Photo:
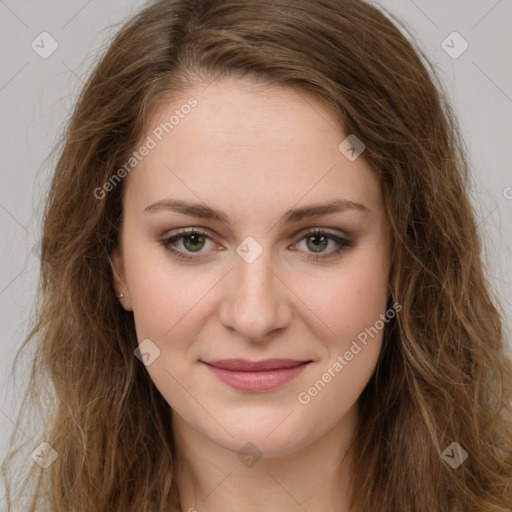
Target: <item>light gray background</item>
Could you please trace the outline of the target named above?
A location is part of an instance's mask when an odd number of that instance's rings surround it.
[[[2,121],[0,144],[1,165],[0,178],[0,227],[1,231],[0,304],[1,335],[0,340],[0,458],[5,457],[10,432],[18,427],[21,437],[29,439],[25,425],[15,425],[22,390],[28,376],[28,358],[19,379],[14,382],[9,376],[15,353],[27,332],[27,322],[35,294],[38,275],[37,246],[39,238],[41,199],[47,187],[52,163],[45,160],[58,137],[83,80],[98,52],[124,19],[142,5],[142,0],[0,0],[0,41],[1,45],[0,98]],[[508,323],[512,313],[512,226],[506,219],[512,219],[512,141],[510,123],[512,116],[512,32],[509,27],[512,16],[512,0],[383,0],[378,2],[405,21],[438,70],[457,113],[471,157],[475,183],[474,199],[485,244],[485,256],[493,284],[502,301]],[[469,43],[469,47],[457,60],[450,57],[440,45],[455,30]],[[30,45],[45,30],[58,42],[58,49],[47,59],[41,58]],[[0,510],[4,509],[3,490],[0,485]],[[30,439],[35,449],[40,439]],[[32,464],[28,450],[26,464]]]

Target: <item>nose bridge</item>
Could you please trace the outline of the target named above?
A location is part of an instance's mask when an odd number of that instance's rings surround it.
[[[238,258],[235,259],[235,277],[236,281],[235,290],[238,304],[244,306],[250,306],[261,310],[264,305],[271,306],[271,302],[276,299],[274,283],[275,277],[272,271],[272,252],[270,248],[266,247],[251,237],[247,237],[237,248],[237,252]]]
[[[231,274],[233,281],[228,296],[223,298],[224,304],[223,324],[233,328],[246,338],[262,339],[274,329],[282,327],[287,320],[285,297],[279,285],[279,280],[274,272],[271,249],[251,237],[247,237],[237,248],[237,254],[234,260],[234,268]]]
[[[248,261],[241,257],[237,261],[235,270],[235,274],[237,282],[236,289],[246,298],[260,298],[265,295],[272,295],[271,290],[273,287],[274,275],[272,271],[272,264],[270,255],[270,251],[266,250],[264,255],[260,255],[253,261]]]

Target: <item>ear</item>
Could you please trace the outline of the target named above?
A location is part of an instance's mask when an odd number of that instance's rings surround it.
[[[126,311],[133,311],[130,294],[129,295],[127,284],[123,258],[118,248],[115,248],[111,253],[109,259],[111,266],[113,277],[113,286],[116,296]],[[123,293],[124,297],[120,298],[119,294]]]

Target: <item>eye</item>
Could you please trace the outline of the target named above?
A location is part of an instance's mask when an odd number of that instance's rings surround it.
[[[352,247],[352,242],[345,238],[327,232],[320,228],[313,228],[302,234],[305,239],[305,244],[307,248],[312,250],[314,254],[311,256],[306,256],[308,259],[319,260],[333,259],[340,256],[340,254],[346,247]],[[328,252],[322,250],[329,245],[329,242],[333,242],[335,248]]]
[[[160,244],[174,256],[182,260],[189,261],[199,261],[209,257],[205,255],[197,256],[193,256],[194,253],[201,253],[206,241],[211,239],[208,233],[198,228],[178,229],[177,233],[164,239],[160,240]],[[313,228],[302,234],[301,241],[305,239],[307,249],[311,250],[313,255],[305,257],[308,259],[315,260],[321,260],[332,259],[338,256],[346,247],[352,247],[352,243],[347,239],[327,232],[320,228]],[[333,243],[336,248],[326,253],[325,248],[329,245],[329,241]],[[178,241],[183,244],[184,250],[178,249],[175,246]]]
[[[182,241],[186,251],[193,253],[199,252],[204,246],[206,239],[210,239],[209,235],[204,231],[197,228],[193,228],[188,230],[184,229],[179,229],[176,234],[160,241],[161,245],[172,254],[178,258],[186,261],[199,260],[203,259],[205,256],[197,257],[188,255],[184,252],[173,247],[177,241]]]

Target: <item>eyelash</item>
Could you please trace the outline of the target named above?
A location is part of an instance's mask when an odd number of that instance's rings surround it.
[[[179,229],[176,234],[161,240],[159,242],[166,250],[170,252],[179,259],[186,261],[199,261],[205,258],[205,257],[186,256],[183,252],[170,247],[173,243],[187,236],[198,235],[211,239],[208,233],[198,228],[193,228],[189,230]],[[352,242],[347,239],[326,232],[319,228],[313,228],[302,234],[301,240],[311,236],[324,236],[330,240],[332,240],[338,244],[338,247],[334,250],[322,256],[310,256],[307,258],[316,261],[320,261],[330,259],[339,254],[346,248],[352,247]]]

